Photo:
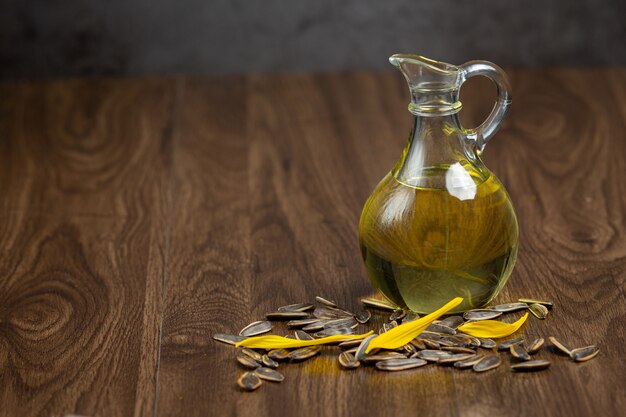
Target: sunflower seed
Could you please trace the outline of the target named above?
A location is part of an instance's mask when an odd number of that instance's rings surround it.
[[[440,360],[441,358],[453,356],[450,352],[448,352],[440,350],[422,350],[417,353],[417,357],[425,360],[431,362],[436,362]]]
[[[290,311],[285,311],[281,312],[277,312],[267,313],[266,316],[267,319],[277,321],[282,320],[299,319],[308,318],[309,316],[308,312]]]
[[[316,308],[313,312],[313,315],[318,318],[323,319],[334,319],[350,317],[354,314],[341,309],[325,306]]]
[[[395,321],[391,321],[391,322],[383,324],[383,332],[386,332],[396,327],[397,327],[398,323]]]
[[[444,335],[430,331],[424,330],[418,337],[422,339],[428,339],[436,341],[440,340]]]
[[[510,339],[505,341],[498,344],[497,349],[501,351],[504,350],[509,350],[511,346],[525,342],[524,341],[524,339],[520,337],[512,339]]]
[[[296,330],[294,333],[296,339],[299,340],[314,340],[314,338],[312,336],[305,332],[301,330]]]
[[[478,321],[485,320],[490,320],[499,317],[504,313],[500,311],[488,309],[476,309],[467,311],[463,314],[463,318],[466,320]]]
[[[473,336],[467,335],[462,335],[469,339],[470,342],[469,346],[474,347],[472,348],[477,348],[481,346],[481,341],[477,338]],[[458,337],[458,334],[457,335]]]
[[[552,301],[544,301],[532,299],[519,299],[518,301],[523,303],[532,304],[540,304],[545,306],[552,309],[553,303]]]
[[[573,349],[569,346],[563,342],[554,337],[548,337],[548,339],[552,344],[555,347],[561,352],[567,354],[568,356],[572,354],[571,353]]]
[[[303,331],[308,332],[322,330],[326,321],[324,320],[317,320],[317,321],[307,325],[302,328]]]
[[[356,368],[360,366],[360,362],[356,360],[353,354],[347,352],[343,352],[339,355],[338,359],[339,363],[343,368],[348,369],[352,369]]]
[[[407,313],[405,310],[401,309],[395,309],[391,314],[389,318],[389,321],[395,321],[400,320],[405,317]]]
[[[358,340],[349,340],[339,343],[338,346],[342,349],[350,349],[356,347],[357,347],[361,344],[362,340],[356,339]]]
[[[267,354],[267,356],[271,359],[280,361],[285,359],[288,358],[290,351],[286,349],[273,349],[275,350],[270,350]]]
[[[395,359],[405,359],[408,357],[404,354],[399,352],[388,351],[384,351],[376,354],[368,355],[364,356],[361,362],[368,363],[368,364],[386,360]]]
[[[527,352],[532,355],[536,353],[541,349],[544,344],[544,340],[543,338],[540,338],[536,339],[526,347]]]
[[[531,360],[518,363],[511,366],[511,369],[519,372],[536,371],[545,369],[549,367],[551,363],[547,360]]]
[[[425,346],[424,340],[418,339],[414,339],[410,341],[410,344],[416,348],[418,350],[422,350],[427,349],[426,344]],[[437,347],[434,349],[439,349],[439,345],[437,343]]]
[[[354,329],[346,327],[334,327],[336,328],[331,328],[325,329],[314,334],[314,336],[318,338],[337,335],[345,335],[354,334]]]
[[[284,376],[279,372],[273,369],[264,367],[260,367],[256,369],[255,368],[254,373],[260,378],[268,381],[277,382],[281,382],[284,380]]]
[[[321,304],[326,306],[331,307],[337,308],[338,306],[336,302],[322,297],[320,296],[316,296],[315,298],[317,302]]]
[[[456,330],[458,327],[464,323],[464,321],[463,317],[456,315],[455,316],[451,316],[447,317],[438,324],[440,324]]]
[[[465,353],[476,354],[475,350],[469,348],[463,347],[451,346],[453,347],[442,347],[441,350],[450,352],[455,353]]]
[[[531,304],[529,307],[530,312],[536,317],[542,320],[546,318],[548,314],[548,308],[541,304],[534,303],[536,304]]]
[[[403,346],[404,353],[408,356],[418,352],[418,350],[410,343]]]
[[[473,357],[460,361],[454,362],[453,366],[460,369],[463,369],[471,367],[483,359],[484,355],[480,354],[478,354]]]
[[[268,321],[256,321],[251,323],[242,329],[238,334],[245,337],[249,337],[269,332],[272,328],[272,324]]]
[[[530,356],[526,350],[521,344],[516,344],[518,345],[514,345],[510,346],[510,352],[513,357],[520,360],[527,361],[531,360]]]
[[[290,327],[295,328],[307,326],[307,325],[316,323],[320,321],[317,317],[313,317],[311,318],[292,320],[287,323],[287,326]]]
[[[279,364],[274,360],[270,358],[270,357],[266,354],[262,356],[262,361],[261,359],[262,364],[266,367],[273,368],[278,368]]]
[[[295,336],[291,334],[287,334],[283,336],[286,338],[297,340]]]
[[[360,300],[364,304],[369,307],[375,308],[392,311],[396,310],[398,307],[391,303],[387,301],[375,299],[373,298],[364,298]]]
[[[465,347],[472,346],[477,343],[479,344],[479,342],[474,342],[473,338],[469,336],[462,334],[447,336],[439,340],[439,343],[444,342],[448,342],[452,343],[452,346],[461,347]]]
[[[487,349],[489,349],[493,348],[497,346],[496,342],[491,339],[483,338],[479,338],[480,343],[480,347]]]
[[[372,340],[378,336],[379,335],[373,334],[369,336],[368,336],[363,339],[358,347],[356,352],[354,356],[356,360],[360,361],[365,355],[365,351],[369,345],[371,341]]]
[[[246,337],[238,335],[226,334],[218,333],[213,335],[213,339],[220,342],[228,344],[233,345],[246,339]]]
[[[431,332],[444,333],[442,334],[454,335],[456,334],[456,330],[447,326],[442,324],[433,323],[428,326],[426,330]]]
[[[252,391],[258,389],[262,383],[258,376],[251,372],[246,372],[241,375],[237,381],[237,384],[243,389],[248,391]]]
[[[516,302],[518,303],[510,303],[498,305],[488,308],[496,311],[500,311],[504,313],[507,313],[516,311],[526,309],[528,308],[528,304],[520,302]]]
[[[579,362],[587,361],[593,358],[599,354],[599,349],[594,345],[575,349],[571,350],[570,356],[574,361]]]
[[[258,362],[261,362],[262,358],[262,355],[259,353],[251,349],[245,348],[241,350],[241,352],[242,354],[248,356],[252,359]]]
[[[403,319],[403,323],[410,322],[414,321],[420,318],[420,315],[417,313],[413,311],[408,311],[406,315]]]
[[[302,312],[309,311],[313,309],[314,309],[314,305],[309,303],[296,303],[298,304],[293,304],[282,306],[277,309],[278,312]]]
[[[403,359],[392,359],[388,360],[380,361],[376,363],[376,367],[378,370],[389,371],[399,371],[411,369],[423,366],[428,363],[424,360],[416,358],[405,358]]]
[[[359,323],[364,324],[368,322],[369,321],[371,317],[371,313],[367,310],[361,310],[354,315],[354,317]]]
[[[254,369],[260,366],[261,366],[257,361],[246,355],[240,354],[236,358],[239,363],[245,367]]]
[[[441,345],[436,341],[428,339],[420,339],[427,349],[434,350],[439,350],[441,347]]]
[[[477,355],[470,353],[455,353],[451,355],[446,357],[440,358],[437,362],[438,365],[449,365],[458,362],[470,359],[475,357]]]
[[[352,317],[345,317],[347,318],[336,319],[327,321],[323,324],[324,329],[336,328],[343,327],[354,328],[358,326],[358,322]]]
[[[318,354],[321,350],[321,346],[308,346],[310,347],[305,347],[297,349],[289,353],[288,358],[294,361],[299,361],[307,359],[312,357]]]
[[[501,364],[501,360],[499,356],[494,354],[489,354],[485,356],[471,368],[476,372],[483,372],[497,368]]]

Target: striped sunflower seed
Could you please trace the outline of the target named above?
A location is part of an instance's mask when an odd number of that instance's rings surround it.
[[[259,367],[254,370],[254,373],[260,378],[268,381],[275,382],[281,382],[285,379],[283,374],[273,369],[264,367]]]
[[[369,321],[371,317],[371,313],[367,310],[361,310],[354,315],[354,317],[358,323],[364,324],[368,322]]]
[[[354,328],[358,326],[358,322],[352,317],[345,317],[347,318],[335,319],[327,321],[323,324],[324,329],[337,328],[343,327]]]
[[[403,319],[406,316],[407,312],[406,310],[402,309],[395,309],[391,314],[389,318],[389,321],[395,321]]]
[[[485,320],[490,320],[501,316],[504,312],[491,309],[477,309],[473,310],[466,311],[463,315],[464,320],[478,321]]]
[[[284,320],[299,319],[308,318],[309,314],[307,312],[293,311],[285,311],[281,312],[277,311],[278,312],[267,313],[266,316],[267,319],[277,321]]]
[[[484,355],[480,354],[478,354],[474,356],[464,360],[455,362],[453,365],[455,368],[464,369],[472,367],[481,360],[483,359]]]
[[[296,330],[294,333],[295,338],[298,340],[314,340],[314,338],[310,335],[302,330]]]
[[[524,343],[524,339],[521,337],[517,337],[519,338],[515,338],[507,340],[498,344],[497,348],[501,351],[505,350],[509,350],[511,346],[518,344]]]
[[[268,321],[256,321],[251,323],[242,329],[238,334],[245,337],[249,337],[269,332],[272,328],[272,324]]]
[[[289,350],[285,349],[273,349],[273,350],[268,351],[267,356],[271,359],[279,361],[282,360],[287,359],[290,352]]]
[[[449,347],[445,346],[441,348],[441,350],[446,351],[448,351],[452,353],[465,353],[476,354],[476,351],[472,349],[464,347],[453,346]]]
[[[393,311],[397,309],[398,307],[390,302],[382,300],[371,298],[362,298],[361,301],[363,304],[369,307],[386,310]]]
[[[552,337],[548,337],[548,339],[554,347],[556,347],[558,351],[559,351],[566,354],[566,355],[570,356],[573,349],[570,346],[556,338],[551,336]]]
[[[485,338],[479,338],[480,343],[480,347],[487,349],[491,349],[496,347],[497,345],[497,343],[491,339]]]
[[[442,358],[449,357],[453,355],[449,352],[444,351],[440,350],[422,350],[417,353],[417,357],[425,360],[431,362],[437,362]]]
[[[406,355],[402,353],[398,352],[389,351],[386,351],[375,354],[369,355],[365,355],[361,361],[365,363],[372,363],[380,361],[388,360],[393,359],[405,359]]]
[[[247,391],[253,391],[259,388],[262,384],[262,383],[258,376],[251,372],[246,372],[241,375],[237,381],[238,386],[243,389]]]
[[[355,355],[356,360],[362,360],[365,355],[365,351],[369,345],[372,339],[373,341],[373,339],[378,336],[375,334],[371,334],[373,335],[368,336],[363,339],[358,347],[356,352]]]
[[[450,365],[456,363],[454,362],[458,362],[470,359],[475,357],[477,355],[470,353],[455,353],[451,355],[446,357],[440,358],[436,363],[439,365]]]
[[[454,335],[456,334],[456,330],[452,328],[445,325],[436,323],[432,323],[427,327],[426,331],[434,332],[439,333],[450,335]]]
[[[325,298],[320,296],[316,296],[315,298],[317,302],[323,305],[330,307],[337,308],[338,306],[336,302]]]
[[[531,357],[523,346],[522,344],[518,344],[510,346],[510,352],[513,357],[519,360],[527,361],[531,360]]]
[[[544,339],[543,338],[540,338],[536,339],[532,342],[526,347],[527,352],[532,355],[533,354],[537,353],[543,347],[544,343]]]
[[[320,331],[315,333],[314,336],[318,338],[337,335],[348,335],[353,334],[355,333],[354,329],[346,327],[334,327],[332,328],[324,329]]]
[[[298,328],[306,326],[312,324],[320,322],[319,318],[313,317],[312,318],[308,318],[302,319],[292,320],[287,323],[287,326],[293,328]]]
[[[267,354],[266,354],[262,356],[262,360],[261,361],[263,365],[264,366],[270,368],[278,368],[279,364],[274,360],[270,358]]]
[[[516,311],[526,309],[528,308],[528,304],[522,302],[518,302],[516,303],[510,303],[498,305],[489,308],[496,311],[500,311],[504,313],[507,313]]]
[[[539,319],[543,320],[547,317],[548,313],[549,312],[547,307],[541,304],[536,303],[534,304],[529,305],[529,309],[532,314]]]
[[[515,371],[522,372],[536,371],[545,369],[549,367],[551,363],[547,360],[538,359],[540,360],[531,360],[518,363],[511,366],[511,369]]]
[[[213,335],[213,339],[217,341],[231,345],[233,345],[246,339],[246,337],[238,335],[226,334],[220,333],[218,333]]]
[[[444,318],[446,319],[441,320],[439,324],[443,325],[456,330],[456,329],[464,323],[464,320],[462,316],[454,315],[455,316],[451,316]]]
[[[351,353],[346,352],[342,352],[339,356],[338,359],[339,363],[343,368],[348,369],[352,369],[356,368],[360,366],[360,362],[359,361],[355,359],[354,355]]]
[[[497,368],[501,364],[501,360],[499,356],[494,354],[488,354],[482,358],[479,362],[475,363],[472,368],[476,372],[483,372],[491,370]]]
[[[241,350],[241,352],[242,354],[248,356],[254,360],[261,363],[263,355],[251,349],[245,348]]]
[[[259,367],[260,366],[261,366],[257,361],[246,355],[242,354],[239,354],[236,359],[241,365],[245,367],[254,369]]]
[[[293,361],[300,361],[308,359],[320,353],[322,347],[318,346],[308,346],[310,347],[305,347],[294,350],[288,354],[288,358]]]
[[[377,362],[375,366],[378,370],[387,371],[399,371],[411,369],[419,367],[426,365],[427,362],[424,360],[416,358],[405,358],[403,359],[391,359]]]
[[[309,311],[314,309],[314,305],[309,303],[296,303],[298,304],[293,304],[282,306],[277,309],[278,312],[302,312]]]
[[[527,299],[523,298],[518,300],[520,302],[528,304],[540,304],[545,306],[552,309],[553,303],[552,301],[544,301],[533,299]]]
[[[326,321],[327,320],[319,320],[318,318],[318,320],[303,327],[302,326],[302,330],[306,332],[310,332],[322,330]]]
[[[599,352],[599,348],[594,345],[589,346],[575,349],[571,350],[570,356],[574,361],[578,362],[582,362],[590,360],[597,356]]]

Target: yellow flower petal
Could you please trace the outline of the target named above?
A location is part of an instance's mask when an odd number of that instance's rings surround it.
[[[494,320],[485,320],[474,322],[466,323],[460,326],[457,330],[475,337],[484,338],[500,338],[508,336],[516,332],[524,323],[528,317],[528,313],[527,313],[514,323],[506,323]]]
[[[365,334],[355,335],[334,335],[312,340],[298,340],[276,335],[271,335],[251,337],[235,344],[236,347],[259,348],[266,349],[295,348],[327,344],[347,340],[360,340],[374,333],[371,331]]]
[[[456,297],[445,305],[437,310],[417,320],[400,325],[372,339],[365,352],[368,353],[373,349],[379,348],[394,349],[402,346],[408,343],[423,331],[435,320],[460,304],[464,299],[460,297]]]

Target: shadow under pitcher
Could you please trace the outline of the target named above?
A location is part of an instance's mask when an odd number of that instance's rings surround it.
[[[497,66],[487,61],[473,61],[457,66],[435,61],[416,55],[393,55],[389,61],[402,72],[409,85],[411,100],[408,108],[414,117],[408,143],[395,167],[379,183],[366,202],[360,219],[359,234],[361,252],[370,281],[388,299],[399,306],[421,313],[430,313],[458,295],[465,300],[454,312],[483,307],[499,293],[512,271],[516,260],[518,244],[518,227],[515,213],[509,197],[502,184],[482,163],[481,154],[488,140],[494,135],[511,102],[510,89],[505,73]],[[464,81],[476,75],[487,76],[497,86],[497,101],[489,117],[477,129],[464,129],[457,118],[460,110],[459,91]]]

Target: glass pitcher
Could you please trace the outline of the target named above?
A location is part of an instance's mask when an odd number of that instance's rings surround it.
[[[413,123],[408,142],[398,162],[377,186],[366,202],[360,219],[359,232],[361,252],[370,281],[384,296],[397,305],[421,313],[431,312],[458,295],[465,301],[456,308],[456,312],[485,306],[499,293],[512,271],[516,260],[518,244],[518,227],[515,213],[509,197],[502,184],[485,166],[480,157],[485,145],[497,130],[511,102],[510,90],[506,75],[498,66],[486,61],[474,61],[458,66],[435,61],[416,55],[392,55],[389,61],[402,72],[409,85],[411,101],[407,108],[413,115]],[[475,129],[464,129],[457,118],[461,107],[459,91],[464,81],[476,75],[487,76],[497,86],[497,102],[485,122]]]

